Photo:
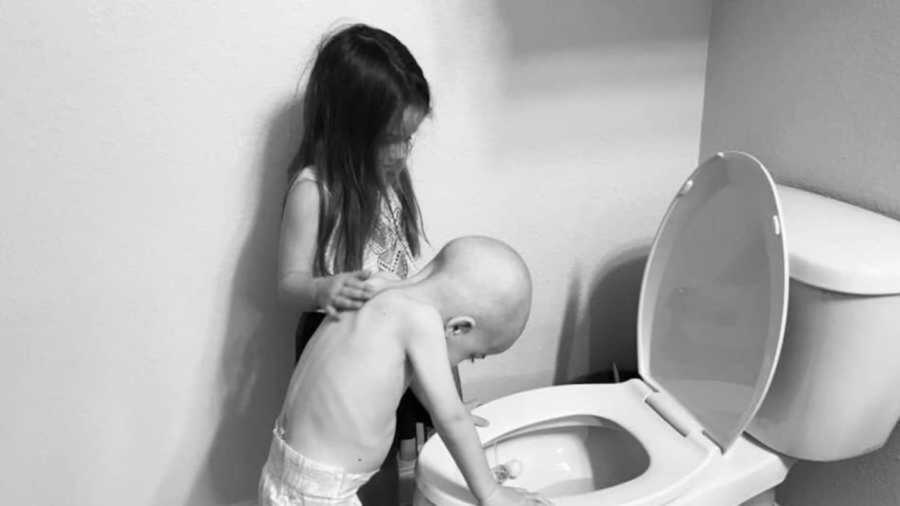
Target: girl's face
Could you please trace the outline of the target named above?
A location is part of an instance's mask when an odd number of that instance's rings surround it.
[[[383,138],[380,143],[378,158],[378,169],[385,182],[392,183],[396,178],[406,167],[406,161],[413,145],[413,137],[426,114],[420,107],[408,106],[403,110],[402,115],[398,115],[391,121]]]

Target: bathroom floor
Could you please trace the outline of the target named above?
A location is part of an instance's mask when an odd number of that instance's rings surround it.
[[[410,460],[404,460],[402,457],[397,459],[398,465],[398,492],[399,502],[398,506],[412,506],[415,489],[415,475],[416,459],[422,447],[429,437],[433,434],[433,430],[427,430],[420,422],[416,426],[415,457]]]
[[[405,473],[402,469],[399,478],[398,490],[399,500],[399,506],[412,506],[415,489],[415,483],[414,466],[413,469]]]

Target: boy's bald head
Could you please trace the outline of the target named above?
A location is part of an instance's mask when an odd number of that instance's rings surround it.
[[[490,353],[499,353],[511,346],[522,332],[530,312],[532,286],[530,274],[524,261],[516,251],[502,241],[482,236],[467,236],[452,240],[442,248],[433,261],[433,270],[430,277],[446,286],[447,292],[455,298],[455,310],[475,316],[478,325],[491,338]]]

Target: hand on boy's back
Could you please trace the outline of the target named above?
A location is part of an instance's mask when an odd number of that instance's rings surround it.
[[[395,285],[401,279],[394,274],[387,272],[378,272],[372,273],[366,269],[338,274],[332,277],[330,283],[326,286],[320,303],[329,317],[338,319],[340,311],[356,310],[362,307],[369,299],[382,291]]]
[[[377,272],[370,275],[364,284],[364,288],[369,297],[372,297],[388,288],[394,286],[400,279],[397,275],[387,272]]]
[[[553,503],[548,499],[537,493],[531,492],[521,488],[501,486],[500,485],[486,500],[481,502],[482,506],[523,505],[531,506],[536,505],[552,506]]]
[[[330,317],[337,318],[339,311],[359,309],[371,296],[366,286],[367,280],[372,276],[368,269],[336,274],[330,278],[319,294],[319,304]]]

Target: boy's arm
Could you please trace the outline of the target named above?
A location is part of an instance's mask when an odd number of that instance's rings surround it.
[[[435,314],[430,316],[420,315],[415,318],[416,324],[407,335],[406,343],[407,353],[413,368],[414,377],[411,386],[418,398],[428,410],[437,430],[461,471],[471,491],[479,502],[484,502],[499,488],[489,467],[469,413],[459,398],[449,362],[442,323],[439,316]]]

